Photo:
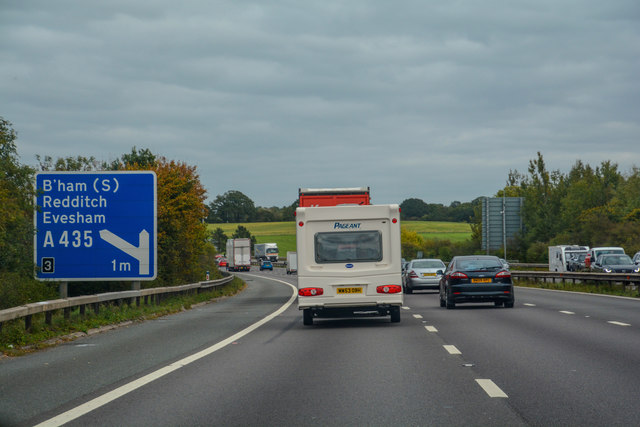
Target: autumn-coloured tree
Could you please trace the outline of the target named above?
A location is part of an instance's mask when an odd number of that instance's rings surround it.
[[[401,240],[402,256],[408,259],[412,259],[416,257],[418,251],[422,250],[422,246],[424,245],[424,240],[417,232],[413,231],[406,230],[405,228],[401,228]]]
[[[142,167],[136,163],[126,164],[126,170],[138,170],[142,169],[155,170],[157,177],[157,200],[158,282],[152,286],[164,285],[168,286],[189,283],[203,279],[207,265],[203,266],[201,257],[206,251],[207,228],[203,220],[207,215],[207,209],[205,204],[206,192],[200,181],[195,167],[187,165],[181,162],[169,161],[163,157],[158,157],[154,163],[149,163]]]

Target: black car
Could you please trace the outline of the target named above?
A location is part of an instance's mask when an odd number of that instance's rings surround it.
[[[615,273],[636,273],[640,272],[640,266],[634,263],[628,255],[620,254],[604,254],[599,256],[592,269],[594,272]]]
[[[452,259],[445,271],[439,283],[439,290],[440,306],[451,310],[459,303],[492,302],[497,306],[503,306],[511,309],[514,305],[514,290],[510,271],[505,269],[499,257],[486,255],[472,255],[470,256],[457,256]]]

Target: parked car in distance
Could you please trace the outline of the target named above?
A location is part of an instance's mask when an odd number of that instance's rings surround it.
[[[640,251],[634,255],[632,259],[634,263],[640,265]]]
[[[404,271],[403,289],[405,293],[410,294],[415,290],[420,289],[438,289],[440,279],[446,267],[444,263],[439,259],[414,259],[408,263]]]
[[[510,271],[506,270],[498,257],[487,255],[471,255],[467,256],[457,256],[452,259],[439,283],[439,292],[440,306],[452,310],[458,303],[493,302],[495,306],[503,306],[509,308],[514,307],[514,290]]]
[[[266,270],[270,270],[273,271],[273,266],[272,262],[267,260],[262,260],[260,266],[260,271]]]
[[[615,273],[636,273],[640,272],[640,266],[634,263],[628,255],[624,254],[605,254],[599,256],[595,263],[593,264],[592,269],[594,272]]]

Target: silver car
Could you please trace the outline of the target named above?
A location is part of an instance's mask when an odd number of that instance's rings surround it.
[[[411,294],[414,290],[421,289],[439,289],[439,282],[446,267],[444,263],[439,259],[414,259],[408,264],[404,273],[404,293]]]

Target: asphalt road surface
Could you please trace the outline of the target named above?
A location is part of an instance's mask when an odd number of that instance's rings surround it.
[[[453,310],[440,309],[436,292],[425,291],[406,296],[400,324],[391,324],[388,318],[322,319],[305,328],[295,302],[295,275],[287,276],[282,268],[269,271],[240,274],[249,285],[241,294],[174,315],[94,335],[24,357],[0,360],[0,425],[85,425],[182,426],[188,425],[261,426],[333,425],[338,426],[421,426],[425,425],[468,426],[566,425],[585,426],[640,425],[640,300],[517,288],[514,309],[496,308],[489,304],[459,305]]]

